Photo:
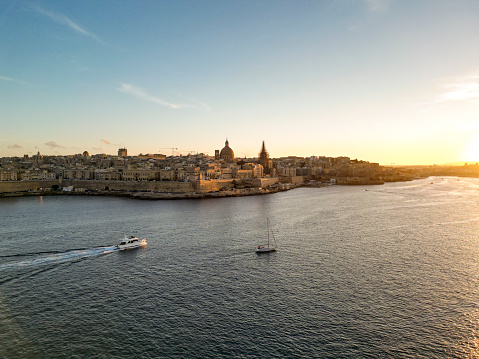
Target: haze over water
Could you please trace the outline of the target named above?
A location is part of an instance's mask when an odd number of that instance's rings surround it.
[[[459,358],[479,356],[479,179],[450,177],[365,187],[304,188],[263,196],[203,200],[147,201],[100,197],[30,197],[0,200],[1,228],[0,249],[0,356],[7,358],[133,358],[215,358],[222,357],[349,358],[372,357],[413,358]],[[113,246],[123,234],[148,237],[147,248],[119,252]],[[278,252],[259,256],[253,250],[266,239],[266,220],[268,216],[277,240]]]

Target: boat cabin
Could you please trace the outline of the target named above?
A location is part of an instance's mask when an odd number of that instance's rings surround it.
[[[130,237],[123,239],[120,240],[120,245],[130,244],[132,243],[139,242],[138,238],[134,237],[135,236],[130,236]]]

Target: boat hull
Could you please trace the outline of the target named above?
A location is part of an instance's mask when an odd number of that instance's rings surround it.
[[[276,251],[276,248],[274,247],[270,247],[264,246],[266,247],[261,247],[256,249],[256,253],[265,253],[272,252]]]
[[[140,243],[133,245],[117,245],[117,247],[120,251],[121,250],[133,249],[141,247],[146,246],[147,243],[145,242],[141,243]]]

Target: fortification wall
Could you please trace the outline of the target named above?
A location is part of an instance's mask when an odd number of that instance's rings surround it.
[[[304,184],[304,180],[303,176],[286,176],[280,178],[281,183],[302,184],[303,182]]]
[[[51,188],[52,186],[65,187],[73,186],[74,189],[83,189],[93,191],[99,190],[100,191],[108,190],[113,191],[150,191],[172,193],[192,193],[190,192],[205,193],[233,189],[237,180],[229,179],[227,180],[204,180],[188,182],[164,181],[126,181],[104,180],[60,180],[28,181],[0,181],[0,193],[25,192]],[[263,178],[255,179],[250,182],[254,187],[265,188],[271,185],[279,183],[279,178],[274,177],[272,178]]]
[[[0,193],[24,192],[27,191],[38,190],[42,188],[50,188],[55,185],[59,186],[60,184],[59,180],[45,180],[41,181],[0,181]]]
[[[192,182],[157,181],[107,181],[97,180],[93,181],[89,180],[64,180],[62,183],[62,187],[68,186],[72,186],[75,188],[84,188],[90,190],[109,190],[132,191],[158,191],[178,193],[185,193],[194,191],[194,183]]]
[[[230,179],[226,180],[202,180],[195,182],[196,184],[196,192],[203,193],[220,191],[226,189],[230,189],[234,187],[234,180]]]
[[[124,181],[80,180],[54,180],[50,181],[0,181],[0,193],[7,193],[33,191],[41,189],[48,189],[54,186],[64,187],[73,186],[74,188],[90,190],[106,190],[139,191],[159,191],[177,193],[183,193],[194,192],[196,189],[196,184],[192,182],[154,181]]]
[[[256,187],[260,188],[264,188],[269,186],[275,184],[279,183],[279,178],[277,177],[272,177],[268,178],[257,178],[252,180],[252,184]]]

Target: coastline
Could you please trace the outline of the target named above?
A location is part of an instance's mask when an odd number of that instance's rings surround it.
[[[119,197],[143,200],[170,200],[193,199],[223,198],[262,195],[270,194],[285,191],[299,187],[305,187],[302,185],[292,185],[288,187],[263,188],[241,189],[214,192],[198,193],[194,192],[188,193],[161,193],[155,192],[117,191],[83,191],[79,192],[75,191],[70,192],[64,191],[50,191],[52,190],[22,192],[0,193],[0,198],[9,198],[35,196],[94,196]]]
[[[416,178],[410,178],[393,181],[354,179],[356,180],[342,180],[335,182],[324,182],[314,181],[292,184],[273,185],[266,187],[240,188],[207,192],[170,192],[160,191],[138,190],[79,190],[70,191],[46,189],[34,189],[26,191],[4,192],[0,192],[0,198],[9,198],[35,196],[94,196],[117,197],[145,200],[170,200],[222,198],[264,195],[286,191],[302,187],[312,187],[316,188],[333,186],[363,186],[382,185],[386,182],[394,182],[411,181],[415,179],[426,178],[424,177],[418,177]]]

